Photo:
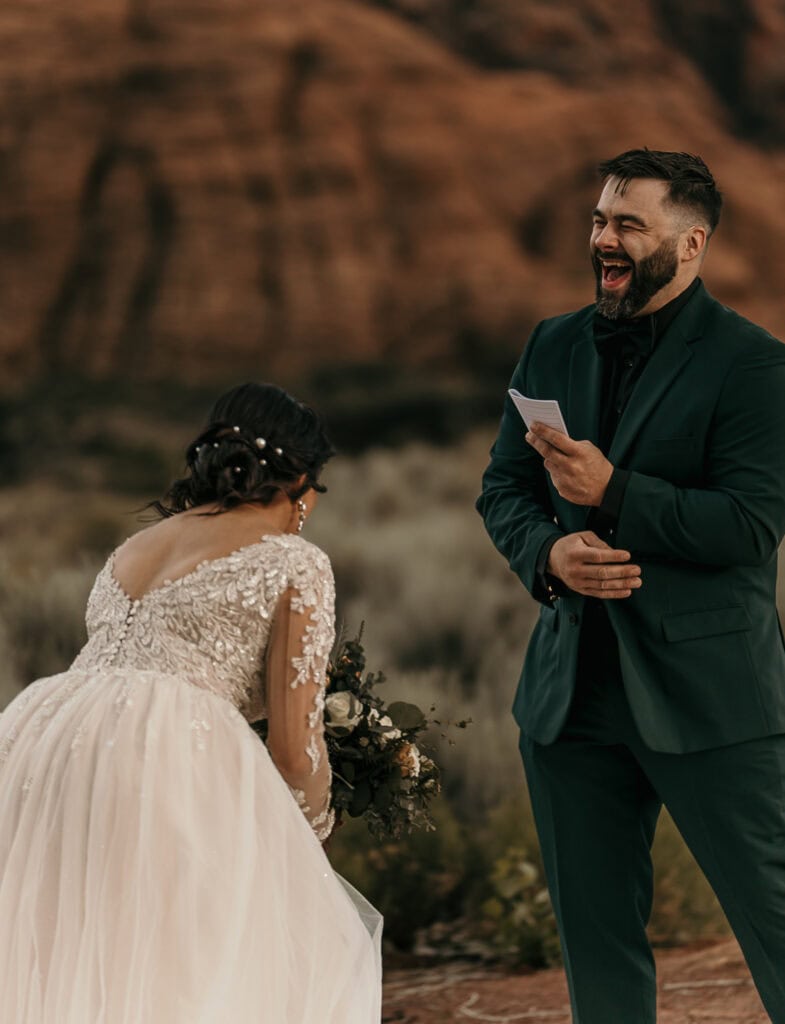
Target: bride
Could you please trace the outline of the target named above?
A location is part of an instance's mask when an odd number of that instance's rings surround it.
[[[204,430],[187,448],[187,472],[155,506],[162,520],[131,537],[112,554],[95,581],[87,607],[88,641],[68,671],[30,684],[0,716],[0,1021],[13,1024],[378,1024],[380,1017],[379,917],[370,905],[332,872],[322,847],[334,824],[330,803],[331,774],[323,736],[325,665],[333,640],[333,578],[327,556],[298,535],[322,488],[317,477],[333,451],[316,414],[273,385],[245,383],[220,397]],[[247,723],[268,718],[267,749]]]

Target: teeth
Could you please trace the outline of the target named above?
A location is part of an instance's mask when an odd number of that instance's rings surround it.
[[[615,284],[624,278],[628,272],[631,272],[631,264],[628,262],[609,260],[600,260],[603,270],[603,277],[604,281]]]
[[[602,262],[603,273],[610,278],[611,274],[616,281],[630,271],[630,264],[618,263]]]

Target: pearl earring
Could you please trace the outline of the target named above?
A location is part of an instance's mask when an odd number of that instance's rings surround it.
[[[305,502],[302,498],[297,501],[298,516],[297,533],[301,533],[304,527],[306,519],[307,507]]]

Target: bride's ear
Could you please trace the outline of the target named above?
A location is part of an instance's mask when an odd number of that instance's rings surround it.
[[[319,492],[310,487],[302,494],[301,499],[305,504],[309,513],[315,506],[319,497]]]
[[[289,493],[290,499],[294,503],[298,501],[304,501],[309,512],[314,505],[318,496],[317,492],[307,483],[308,477],[304,472],[293,482]],[[297,498],[291,497],[298,494]]]

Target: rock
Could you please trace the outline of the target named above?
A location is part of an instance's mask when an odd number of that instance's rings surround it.
[[[428,968],[391,966],[385,972],[383,1021],[402,1021],[411,1024],[434,1024],[465,1019],[502,1022],[547,1021],[551,1024],[569,1024],[571,1016],[564,970],[556,968],[530,973],[514,973],[475,965],[437,963]],[[734,940],[725,940],[716,945],[704,945],[657,951],[658,997],[658,1020],[663,1024],[682,1024],[686,1021],[727,1022],[731,1024],[765,1024],[769,1019],[757,994],[738,946]]]
[[[421,22],[431,5],[409,2],[414,25],[391,11],[346,0],[88,0],[69,10],[8,0],[0,11],[2,104],[0,226],[4,271],[1,283],[0,364],[4,389],[41,375],[75,370],[97,376],[210,383],[248,374],[286,380],[316,366],[389,362],[448,375],[510,366],[535,320],[591,301],[593,286],[586,256],[589,214],[598,193],[595,162],[631,145],[699,150],[727,193],[728,209],[706,268],[707,282],[721,298],[783,336],[785,323],[779,292],[785,266],[785,211],[781,199],[783,152],[765,152],[734,137],[728,107],[689,50],[689,34],[670,48],[661,34],[662,4],[636,4],[619,23],[617,9],[600,0],[575,5],[492,0],[471,6],[486,37],[506,43],[511,71],[489,71],[474,55],[473,43],[442,39]],[[758,57],[744,80],[752,97],[779,75],[777,53],[754,25],[744,46]],[[779,27],[777,4],[758,0],[755,7]]]

